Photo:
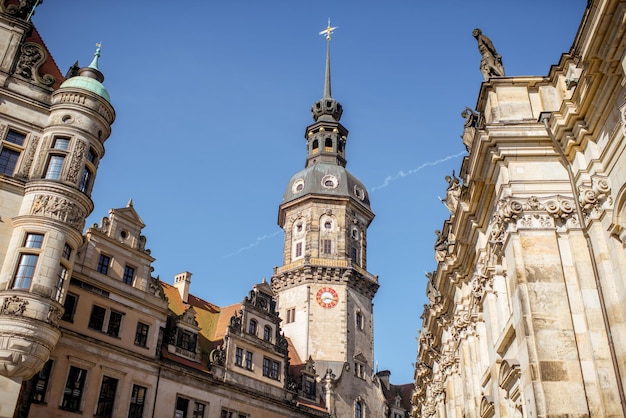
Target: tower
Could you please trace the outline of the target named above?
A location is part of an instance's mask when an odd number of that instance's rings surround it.
[[[326,35],[327,47],[323,96],[311,108],[314,123],[306,128],[305,135],[307,149],[305,168],[292,176],[288,183],[279,210],[278,223],[284,231],[283,265],[275,269],[272,279],[272,288],[277,295],[280,315],[283,320],[283,330],[290,339],[302,359],[312,359],[322,380],[321,388],[330,412],[340,416],[354,416],[355,410],[369,410],[372,414],[379,410],[373,394],[373,309],[372,300],[378,288],[378,278],[367,271],[367,229],[374,217],[367,192],[363,184],[347,170],[345,149],[348,131],[340,122],[343,106],[331,96],[330,59],[330,38],[333,28],[329,27],[320,33]]]
[[[60,337],[58,322],[63,312],[63,303],[77,250],[82,242],[82,231],[86,218],[94,208],[90,196],[99,160],[104,156],[104,141],[108,138],[115,115],[108,93],[102,84],[104,77],[98,69],[99,48],[90,65],[65,81],[49,56],[36,30],[29,20],[34,8],[26,11],[29,2],[23,2],[18,6],[0,6],[0,37],[10,41],[2,46],[3,61],[0,65],[0,75],[3,81],[3,114],[0,118],[0,171],[0,200],[2,204],[2,225],[0,229],[0,253],[5,255],[0,261],[0,393],[0,416],[11,416],[21,381],[30,377],[41,369]]]

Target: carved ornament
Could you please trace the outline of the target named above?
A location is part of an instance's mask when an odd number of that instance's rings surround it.
[[[28,300],[24,299],[17,296],[10,296],[5,299],[3,303],[1,313],[5,315],[9,315],[22,316],[26,309],[26,305],[28,305]]]
[[[82,230],[85,220],[85,211],[77,204],[67,199],[58,196],[36,195],[34,199],[30,212],[33,215],[39,215],[65,222],[77,229]]]
[[[48,57],[44,49],[38,44],[31,42],[25,42],[21,48],[21,53],[14,73],[26,79],[35,81],[45,86],[52,86],[55,81],[54,77],[50,74],[46,74],[42,76],[39,75],[39,70]]]

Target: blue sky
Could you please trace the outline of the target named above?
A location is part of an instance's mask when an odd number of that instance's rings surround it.
[[[350,131],[346,152],[349,170],[367,186],[376,217],[368,231],[368,271],[379,276],[380,288],[374,300],[375,326],[375,357],[380,369],[390,369],[392,383],[412,383],[420,317],[425,301],[425,272],[436,269],[433,250],[435,231],[450,214],[437,197],[445,195],[445,176],[458,169],[465,150],[460,139],[464,122],[460,115],[465,106],[474,107],[482,79],[479,69],[480,55],[471,31],[478,26],[490,37],[501,55],[507,75],[545,75],[572,43],[587,1],[583,0],[369,1],[188,1],[184,2],[140,1],[46,0],[32,18],[63,74],[78,59],[82,67],[90,63],[96,42],[102,42],[101,70],[118,116],[96,179],[93,197],[95,209],[87,225],[97,222],[113,207],[124,207],[130,198],[146,225],[144,233],[155,260],[155,275],[171,283],[176,272],[193,272],[191,292],[222,307],[242,300],[252,285],[272,276],[273,268],[282,264],[283,233],[277,225],[278,208],[289,177],[305,166],[304,129],[311,123],[310,106],[322,96],[326,40],[317,33],[325,28],[328,17],[337,28],[332,41],[332,93],[345,109],[341,122]]]

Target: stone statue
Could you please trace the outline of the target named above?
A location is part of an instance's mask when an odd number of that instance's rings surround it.
[[[452,176],[446,176],[445,179],[448,183],[448,185],[445,199],[443,199],[443,202],[450,212],[452,214],[454,214],[458,205],[461,193],[461,184],[459,179],[455,175],[454,169],[452,172]]]
[[[481,29],[475,28],[472,34],[476,39],[478,43],[478,48],[482,58],[480,64],[481,73],[483,74],[484,80],[488,80],[492,76],[504,76],[505,74],[502,62],[502,57],[497,52],[489,37],[483,35]]]
[[[463,133],[461,136],[463,143],[469,153],[470,152],[473,141],[479,122],[479,114],[467,106],[464,111],[460,113],[464,120],[464,126]]]

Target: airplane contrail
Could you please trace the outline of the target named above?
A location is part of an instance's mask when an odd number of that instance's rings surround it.
[[[388,186],[392,182],[401,178],[409,176],[414,174],[426,167],[434,166],[465,154],[465,152],[461,152],[457,154],[450,155],[434,161],[426,162],[416,168],[406,172],[402,170],[398,172],[395,176],[387,176],[381,185],[373,187],[371,191],[382,189]],[[272,233],[257,237],[255,241],[229,254],[222,256],[222,258],[228,258],[253,248],[265,240],[273,237],[283,232],[281,229]]]
[[[371,191],[373,191],[385,188],[392,182],[401,178],[403,178],[414,174],[426,167],[434,166],[449,160],[461,156],[467,152],[460,152],[460,153],[452,155],[447,156],[443,158],[433,161],[423,163],[418,167],[414,169],[405,172],[404,170],[399,171],[395,176],[387,176],[382,184],[371,188]]]

